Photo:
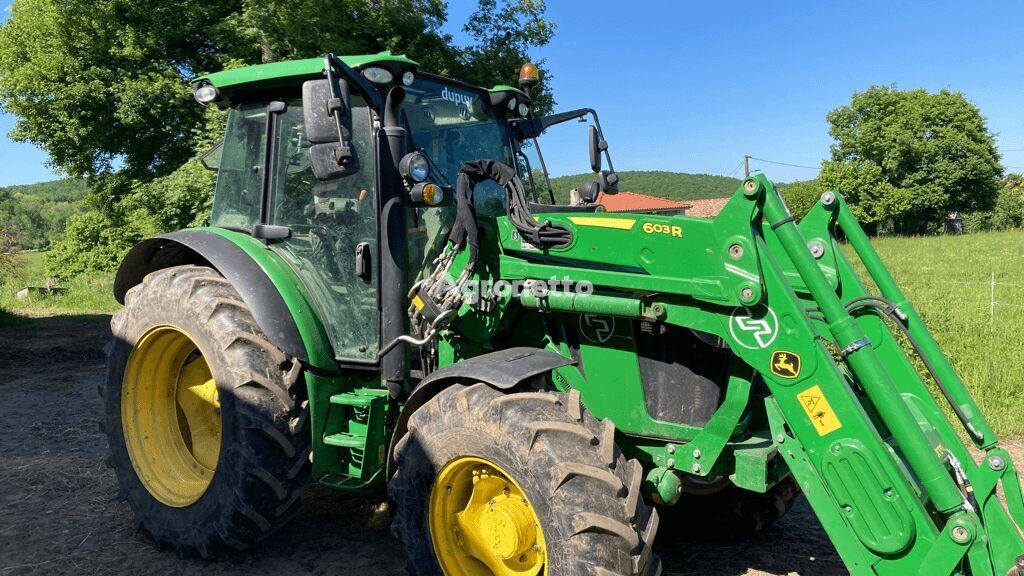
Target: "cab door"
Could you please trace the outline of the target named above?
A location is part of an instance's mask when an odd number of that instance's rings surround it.
[[[304,135],[301,99],[288,101],[284,110],[276,114],[272,130],[272,172],[267,220],[270,224],[288,227],[292,232],[290,238],[272,241],[270,245],[296,272],[314,300],[339,361],[375,363],[379,344],[378,278],[376,271],[378,224],[370,118],[368,108],[360,98],[353,96],[351,112],[353,120],[352,141],[361,170],[353,174],[324,181],[315,178],[310,167],[308,151],[310,144]]]

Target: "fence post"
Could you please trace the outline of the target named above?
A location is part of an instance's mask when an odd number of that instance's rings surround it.
[[[994,314],[996,302],[995,299],[995,290],[996,284],[995,273],[993,269],[991,277],[990,305],[990,330],[994,329]]]

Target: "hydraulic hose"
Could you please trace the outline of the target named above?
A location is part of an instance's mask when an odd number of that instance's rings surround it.
[[[847,303],[846,307],[851,313],[859,308],[872,308],[880,311],[892,320],[908,340],[932,377],[940,391],[963,426],[979,441],[983,439],[983,435],[977,430],[962,409],[956,402],[931,361],[927,357],[918,341],[911,333],[905,324],[906,316],[901,314],[898,308],[892,301],[880,296],[869,295],[856,298]]]

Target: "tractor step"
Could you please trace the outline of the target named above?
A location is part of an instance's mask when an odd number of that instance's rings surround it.
[[[336,433],[324,437],[324,443],[333,446],[354,449],[364,449],[366,445],[366,436],[346,433]]]
[[[330,396],[330,404],[350,406],[360,408],[368,408],[374,400],[380,397],[379,395],[373,395],[363,394],[356,392],[348,392]]]

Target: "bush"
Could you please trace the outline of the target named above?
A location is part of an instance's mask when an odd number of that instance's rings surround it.
[[[135,184],[131,194],[121,202],[121,206],[128,211],[142,210],[153,216],[155,223],[162,232],[171,231],[189,227],[206,225],[209,220],[213,191],[215,183],[215,173],[205,169],[198,160],[190,160],[169,175],[144,183]]]
[[[975,233],[989,231],[992,227],[992,213],[984,211],[977,211],[973,212],[961,213],[964,233]]]
[[[1020,187],[1006,186],[999,192],[991,218],[991,227],[995,230],[1003,230],[1019,228],[1024,224],[1024,196]]]
[[[822,193],[829,189],[823,185],[817,180],[808,180],[779,185],[779,190],[783,198],[790,210],[793,216],[800,220],[806,215],[820,198]]]
[[[136,210],[122,215],[110,216],[99,211],[92,211],[72,216],[69,220],[64,236],[46,255],[45,260],[48,273],[57,279],[66,280],[85,273],[115,271],[121,260],[130,248],[146,237],[158,233],[159,229],[153,217],[142,210]]]

